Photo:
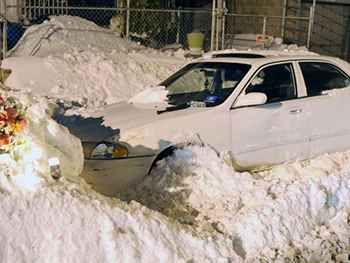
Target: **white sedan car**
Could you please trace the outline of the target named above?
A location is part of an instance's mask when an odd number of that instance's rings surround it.
[[[127,102],[108,106],[100,118],[81,119],[72,123],[68,127],[72,133],[81,139],[85,156],[84,170],[81,176],[95,189],[105,195],[114,195],[129,186],[143,180],[157,161],[169,155],[177,148],[190,143],[205,143],[219,151],[229,151],[236,171],[256,169],[283,162],[314,157],[321,154],[350,149],[350,64],[340,59],[313,54],[291,54],[287,52],[273,53],[267,51],[258,53],[242,52],[218,52],[189,63],[154,88],[164,95],[164,99],[147,103],[142,103],[131,100]]]

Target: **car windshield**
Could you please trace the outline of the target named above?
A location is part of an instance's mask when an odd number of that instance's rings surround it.
[[[186,66],[176,73],[161,83],[160,86],[165,86],[168,91],[169,104],[181,105],[185,104],[206,107],[215,106],[220,104],[227,99],[250,68],[251,66],[246,64],[214,62],[202,62],[198,63],[193,63]]]

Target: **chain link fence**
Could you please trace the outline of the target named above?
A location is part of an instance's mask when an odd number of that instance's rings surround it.
[[[248,46],[250,41],[250,47],[261,46],[261,44],[256,42],[256,35],[266,35],[282,39],[285,44],[295,44],[301,46],[309,46],[311,33],[310,22],[310,17],[292,17],[270,16],[253,15],[233,14],[226,14],[225,33],[225,37],[226,39],[224,48],[233,48],[241,43]]]
[[[305,17],[274,17],[254,15],[219,13],[214,10],[189,10],[177,9],[163,10],[141,9],[67,6],[67,1],[51,0],[52,4],[48,5],[48,1],[44,1],[45,5],[8,6],[4,2],[1,7],[2,27],[2,57],[5,58],[7,51],[13,48],[28,26],[41,23],[51,15],[68,15],[81,17],[105,28],[109,28],[111,18],[118,16],[122,22],[120,29],[120,36],[139,42],[143,45],[157,49],[161,49],[175,44],[185,49],[189,49],[187,35],[194,31],[204,34],[202,49],[206,52],[220,49],[233,48],[242,45],[265,47],[261,43],[257,43],[256,34],[271,36],[275,38],[284,38],[290,43],[306,46],[310,37],[309,24],[309,18]],[[292,24],[291,28],[287,28],[287,24]]]
[[[133,9],[128,10],[120,10],[118,14],[122,16],[126,22],[125,35],[132,40],[139,41],[144,45],[159,49],[163,48],[168,45],[179,44],[186,48],[187,48],[187,34],[196,30],[206,35],[205,41],[203,47],[206,51],[210,49],[210,32],[211,28],[206,25],[205,21],[211,21],[212,17],[211,11],[199,11],[183,10],[179,11],[173,10],[155,10]]]

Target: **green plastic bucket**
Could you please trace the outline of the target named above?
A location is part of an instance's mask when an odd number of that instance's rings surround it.
[[[204,34],[202,33],[191,33],[187,34],[187,39],[189,48],[191,52],[200,53],[202,50],[204,39]]]

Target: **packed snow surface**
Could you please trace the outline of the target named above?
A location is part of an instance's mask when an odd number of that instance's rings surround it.
[[[26,263],[31,262],[92,262],[199,262],[349,262],[350,162],[350,152],[341,152],[301,162],[284,163],[266,171],[237,173],[233,168],[226,152],[217,153],[209,147],[190,146],[175,152],[174,156],[161,161],[157,167],[144,182],[113,198],[104,196],[94,191],[79,177],[83,164],[82,148],[79,140],[51,118],[57,104],[61,104],[68,114],[78,114],[89,116],[95,113],[98,106],[131,99],[140,102],[139,92],[150,93],[149,87],[155,85],[190,59],[184,56],[185,50],[162,52],[150,49],[116,36],[111,32],[81,18],[66,16],[54,17],[42,24],[30,26],[19,42],[2,62],[2,68],[11,69],[12,73],[2,89],[2,97],[13,96],[28,106],[29,132],[25,135],[26,143],[21,145],[10,154],[0,154],[0,199],[1,203],[0,232],[0,262]],[[62,176],[58,181],[51,178],[48,160],[53,157],[59,157]],[[280,46],[280,51],[286,49],[290,52],[305,52],[304,48],[292,46]],[[165,91],[160,87],[154,95],[156,100]]]

